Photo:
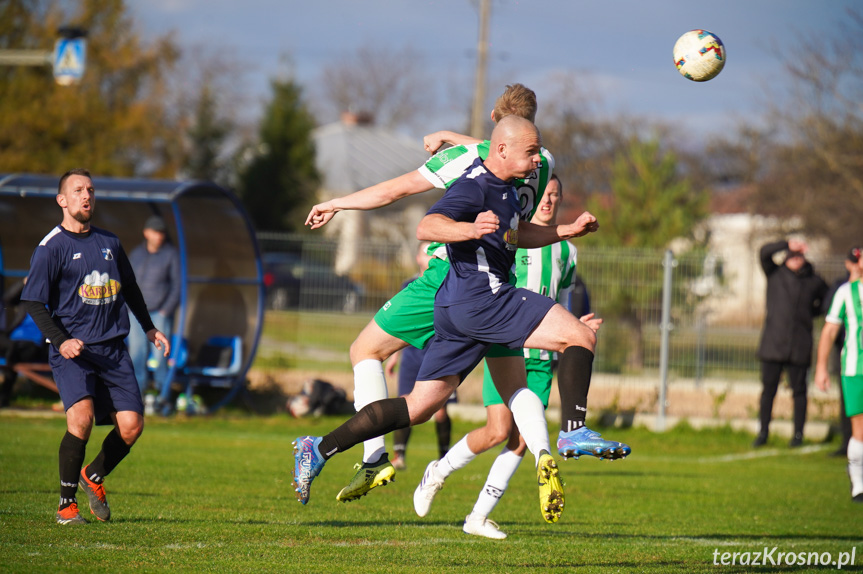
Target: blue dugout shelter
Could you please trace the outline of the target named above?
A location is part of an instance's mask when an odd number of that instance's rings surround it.
[[[182,280],[180,304],[175,318],[170,361],[172,379],[180,383],[203,384],[240,390],[255,355],[263,323],[263,285],[260,253],[250,220],[235,194],[211,183],[137,179],[93,178],[97,201],[93,224],[118,235],[127,253],[143,241],[142,232],[146,219],[152,215],[161,215],[168,227],[168,237],[179,250]],[[44,236],[61,221],[62,215],[56,199],[59,177],[39,175],[0,174],[0,268],[6,289],[27,275],[32,252]],[[234,395],[231,391],[223,403]]]

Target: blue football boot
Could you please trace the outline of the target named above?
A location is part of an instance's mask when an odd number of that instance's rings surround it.
[[[310,497],[310,489],[312,481],[321,471],[326,461],[320,453],[318,447],[323,437],[305,436],[297,438],[293,443],[295,463],[293,474],[294,480],[292,484],[295,488],[298,500],[305,505]]]
[[[583,426],[575,430],[565,433],[561,431],[557,442],[559,455],[566,459],[571,457],[576,459],[583,455],[593,456],[602,459],[612,460],[626,458],[631,452],[631,448],[623,443],[603,439],[599,433],[591,430],[585,426]]]

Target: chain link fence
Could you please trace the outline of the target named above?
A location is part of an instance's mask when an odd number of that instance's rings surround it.
[[[760,364],[756,355],[764,309],[764,283],[757,252],[747,261],[730,261],[718,253],[704,251],[670,256],[671,276],[667,325],[663,324],[663,283],[665,250],[614,249],[590,247],[579,249],[577,271],[588,288],[591,310],[604,319],[598,341],[590,400],[591,412],[665,414],[684,417],[755,418],[760,387]],[[340,371],[350,387],[349,345],[373,315],[416,272],[411,248],[388,242],[364,242],[348,274],[340,277],[334,270],[338,241],[309,235],[260,234],[259,239],[264,256],[269,308],[265,320],[265,333],[256,367],[273,374],[278,369],[296,369],[305,376],[310,372]],[[822,394],[820,399],[811,392],[810,416],[825,420],[836,413],[836,396]],[[842,257],[814,261],[817,271],[829,284],[845,274]],[[790,416],[790,396],[785,406],[782,395],[777,398],[776,417]],[[295,267],[291,273],[280,273],[273,264],[285,260]],[[667,330],[667,363],[661,365],[663,330]],[[745,273],[759,280],[742,283],[734,280]],[[290,294],[283,297],[276,295],[281,288]],[[555,407],[556,393],[552,393],[551,407]]]

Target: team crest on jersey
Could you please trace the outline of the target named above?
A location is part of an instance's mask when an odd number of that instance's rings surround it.
[[[114,259],[113,253],[112,252],[110,248],[101,248],[101,252],[105,260],[110,261]]]
[[[107,273],[100,273],[94,269],[92,272],[85,276],[83,284],[78,289],[78,294],[84,304],[93,305],[105,305],[115,301],[120,291],[120,283],[112,278],[111,280]]]
[[[509,251],[516,251],[518,247],[518,234],[519,216],[518,214],[514,214],[510,221],[510,228],[504,234],[505,248]]]

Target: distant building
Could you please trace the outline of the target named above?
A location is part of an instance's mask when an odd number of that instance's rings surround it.
[[[831,255],[829,242],[821,238],[806,236],[800,233],[803,223],[799,217],[787,218],[750,213],[746,207],[750,189],[744,188],[714,194],[710,215],[700,226],[697,234],[707,237],[711,260],[705,262],[705,274],[694,286],[700,296],[710,295],[705,302],[709,307],[708,322],[715,324],[732,323],[739,324],[743,323],[762,324],[765,309],[766,279],[759,261],[760,247],[766,243],[791,236],[805,240],[811,250],[806,256],[813,264],[817,273],[829,282],[844,272],[841,261]],[[777,254],[775,260],[780,264],[785,254]]]
[[[317,128],[313,133],[316,150],[316,165],[323,178],[318,194],[319,202],[349,194],[417,169],[429,158],[421,142],[374,126],[371,116],[362,114],[344,113],[340,121]],[[336,273],[345,274],[356,262],[361,242],[373,238],[398,242],[403,245],[405,265],[411,266],[417,243],[415,237],[416,227],[430,206],[440,197],[442,192],[433,190],[400,200],[385,208],[369,211],[347,211],[339,213],[324,229],[328,235],[339,237],[339,246],[335,264]]]

